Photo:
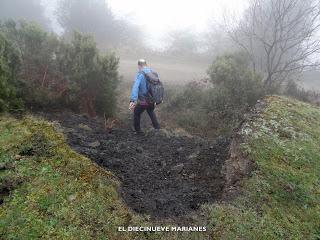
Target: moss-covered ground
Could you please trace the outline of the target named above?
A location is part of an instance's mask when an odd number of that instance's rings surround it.
[[[209,219],[211,223],[209,227],[213,230],[212,238],[221,239],[320,239],[320,109],[304,103],[283,97],[271,96],[266,98],[267,106],[261,115],[253,121],[245,124],[242,129],[242,133],[249,140],[242,144],[243,151],[247,152],[249,158],[255,162],[256,169],[250,178],[242,181],[242,193],[233,203],[208,206],[210,213]]]

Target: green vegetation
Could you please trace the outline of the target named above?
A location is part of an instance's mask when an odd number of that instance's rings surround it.
[[[132,216],[119,200],[116,190],[117,184],[112,175],[95,165],[89,160],[73,152],[65,143],[63,137],[55,132],[52,126],[47,123],[29,118],[19,121],[2,116],[0,124],[0,165],[6,170],[0,170],[1,188],[5,184],[12,189],[11,196],[6,198],[0,209],[0,238],[15,239],[34,239],[41,236],[48,239],[77,239],[78,235],[84,240],[94,236],[98,239],[105,236],[116,239],[114,230],[119,225],[126,225],[131,220]]]
[[[220,56],[216,58],[208,70],[209,78],[208,82],[204,83],[200,82],[193,82],[189,84],[180,92],[174,95],[169,93],[169,99],[165,109],[168,113],[167,118],[175,122],[180,126],[190,131],[201,135],[214,136],[222,134],[230,134],[235,126],[237,127],[247,109],[255,104],[257,100],[264,95],[264,90],[261,78],[250,70],[248,56],[242,53]]]
[[[21,120],[17,120],[2,115],[0,123],[0,174],[1,190],[5,187],[10,190],[10,196],[4,196],[4,202],[0,207],[0,239],[29,239],[41,237],[48,239],[197,239],[319,239],[320,231],[320,184],[319,180],[320,166],[320,109],[307,104],[283,97],[272,96],[266,98],[267,106],[260,116],[245,124],[241,131],[246,140],[241,147],[255,163],[256,167],[250,178],[241,180],[241,194],[235,199],[229,202],[203,206],[202,214],[207,220],[194,218],[193,223],[200,226],[207,226],[208,231],[204,233],[124,233],[116,231],[118,226],[142,226],[169,225],[169,223],[151,223],[147,217],[139,217],[128,210],[120,200],[117,191],[118,184],[112,174],[102,169],[86,158],[72,151],[66,144],[62,135],[57,133],[53,126],[43,121],[28,117]]]
[[[218,205],[209,207],[210,211],[210,228],[214,229],[213,238],[221,239],[320,239],[320,183],[319,179],[320,171],[320,109],[304,103],[283,97],[273,96],[266,98],[267,106],[264,112],[252,122],[248,122],[241,130],[247,141],[242,147],[248,153],[248,158],[254,161],[257,168],[249,179],[242,181],[242,195],[229,204]]]
[[[0,112],[5,111],[9,111],[14,109],[18,109],[22,107],[21,101],[16,95],[15,82],[12,80],[16,79],[16,69],[20,63],[20,59],[18,53],[14,50],[12,46],[3,34],[0,31]]]
[[[104,112],[109,116],[114,113],[116,100],[115,91],[119,77],[118,76],[118,58],[111,54],[101,56],[92,37],[75,32],[69,42],[64,41],[53,34],[48,33],[44,31],[36,24],[23,21],[17,23],[13,21],[8,21],[4,23],[0,23],[0,48],[1,54],[0,65],[1,77],[0,110],[14,110],[20,106],[17,102],[17,98],[22,100],[27,107],[48,109],[57,108],[68,108],[73,110],[86,112],[91,115]]]

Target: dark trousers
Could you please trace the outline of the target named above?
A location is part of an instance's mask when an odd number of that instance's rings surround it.
[[[152,122],[153,127],[156,129],[160,129],[160,126],[156,117],[154,110],[155,106],[153,105],[146,105],[148,106],[138,104],[135,106],[134,113],[134,127],[137,132],[141,131],[140,122],[141,114],[146,110]]]

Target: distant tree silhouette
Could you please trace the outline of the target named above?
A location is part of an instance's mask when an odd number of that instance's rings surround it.
[[[4,21],[5,20],[10,20],[8,19],[17,20],[24,19],[30,21],[34,21],[47,30],[51,30],[50,24],[49,20],[45,17],[44,12],[44,8],[41,4],[41,0],[28,0],[30,1],[22,0],[1,0],[0,3],[0,19]]]
[[[65,37],[69,38],[73,33],[75,31],[93,35],[99,47],[104,49],[118,47],[125,45],[137,45],[137,43],[141,44],[141,32],[136,26],[123,20],[116,19],[114,15],[105,0],[60,0],[56,13],[58,22],[64,30]]]
[[[199,43],[199,41],[197,37],[191,30],[185,29],[183,30],[176,30],[169,33],[167,39],[168,37],[168,43],[169,43],[166,50],[167,52],[168,53],[173,55],[176,56],[188,57],[198,53]]]

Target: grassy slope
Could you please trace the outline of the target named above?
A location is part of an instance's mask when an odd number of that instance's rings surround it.
[[[21,239],[30,239],[42,236],[48,238],[68,239],[73,238],[81,238],[85,239],[91,236],[113,236],[114,231],[109,230],[120,224],[125,224],[126,219],[131,217],[121,203],[115,190],[116,183],[108,172],[103,171],[89,160],[73,152],[66,145],[62,137],[54,132],[53,127],[46,123],[28,118],[21,121],[14,120],[3,116],[0,123],[0,162],[7,165],[8,170],[0,171],[0,181],[13,182],[20,178],[23,183],[14,190],[12,196],[6,199],[0,210],[0,239],[2,233],[6,238]],[[21,151],[28,156],[22,156],[16,155]],[[30,154],[31,150],[35,153]]]
[[[195,234],[186,233],[168,234],[118,233],[117,226],[138,225],[149,225],[147,219],[133,215],[121,202],[116,191],[117,184],[112,175],[71,150],[64,142],[62,135],[56,133],[51,125],[45,122],[28,118],[19,121],[8,117],[0,117],[0,164],[6,164],[6,170],[0,170],[0,181],[22,182],[11,194],[0,207],[0,238],[13,239],[30,239],[42,236],[49,239],[208,239],[320,239],[320,198],[319,194],[320,184],[320,110],[303,103],[279,97],[268,97],[268,106],[261,117],[245,126],[243,133],[247,135],[248,142],[242,148],[249,153],[249,157],[255,160],[257,167],[251,178],[243,181],[242,195],[230,203],[205,206],[203,210],[208,217],[210,232]],[[16,156],[22,152],[25,156]]]
[[[219,205],[208,207],[210,211],[211,226],[214,230],[213,238],[237,239],[320,239],[320,114],[320,109],[304,103],[281,97],[273,96],[266,99],[268,105],[259,118],[252,122],[247,123],[242,130],[249,140],[241,147],[249,154],[249,158],[254,160],[257,166],[257,170],[253,172],[252,177],[243,181],[243,192],[241,196],[229,205]]]
[[[90,160],[76,153],[67,146],[62,134],[56,133],[53,126],[47,122],[28,117],[22,120],[17,120],[7,116],[0,116],[0,188],[4,185],[21,182],[11,192],[10,196],[5,198],[4,202],[0,207],[0,239],[37,239],[41,237],[45,239],[173,239],[181,238],[199,239],[199,233],[147,233],[117,232],[118,226],[153,226],[148,221],[148,217],[133,215],[122,203],[117,192],[118,183],[112,174],[99,167]],[[205,235],[201,232],[200,238]]]

